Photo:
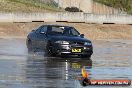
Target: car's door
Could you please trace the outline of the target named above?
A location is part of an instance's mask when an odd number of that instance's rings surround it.
[[[45,49],[47,44],[47,35],[46,37],[47,29],[49,27],[45,26],[43,26],[39,28],[36,34],[35,43],[36,47],[39,49]]]

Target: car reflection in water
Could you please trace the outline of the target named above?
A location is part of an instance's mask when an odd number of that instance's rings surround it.
[[[38,88],[42,87],[47,88],[62,88],[66,87],[71,88],[76,88],[80,85],[77,78],[80,76],[81,76],[81,68],[84,66],[89,68],[87,69],[91,69],[92,65],[92,61],[91,59],[87,60],[82,60],[79,58],[69,58],[71,59],[61,58],[48,57],[46,58],[47,57],[30,56],[29,56],[27,60],[26,75],[26,79],[28,83],[29,84],[33,86],[33,88]],[[90,71],[89,74],[90,76]]]

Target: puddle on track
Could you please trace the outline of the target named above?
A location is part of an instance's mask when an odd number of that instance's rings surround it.
[[[77,79],[81,74],[81,67],[85,66],[85,71],[86,69],[89,73],[89,77],[93,79],[131,79],[132,81],[132,54],[131,56],[132,48],[132,42],[131,40],[127,41],[100,41],[102,40],[93,42],[94,48],[94,54],[91,59],[92,60],[88,60],[88,58],[85,58],[85,60],[82,60],[82,58],[69,58],[49,57],[45,57],[44,58],[43,53],[38,53],[33,55],[29,55],[27,52],[25,41],[24,39],[0,39],[0,88],[82,88],[82,87]],[[100,87],[92,86],[89,88],[103,88],[103,86]],[[125,88],[130,88],[129,86],[127,87],[122,87]],[[120,87],[113,87],[116,88],[122,88]],[[106,87],[109,88],[114,88],[112,87]],[[86,87],[84,88],[88,88],[90,87]]]

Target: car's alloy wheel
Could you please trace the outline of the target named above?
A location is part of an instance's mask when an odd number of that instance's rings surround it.
[[[85,58],[89,58],[90,60],[91,56],[92,55],[83,55],[80,57]]]
[[[53,53],[52,48],[52,47],[51,43],[48,43],[47,46],[47,50],[46,51],[47,55],[51,56],[55,56],[55,53]]]

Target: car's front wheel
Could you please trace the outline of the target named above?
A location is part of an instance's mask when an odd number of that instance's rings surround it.
[[[57,55],[53,52],[52,48],[52,44],[49,42],[46,47],[46,52],[45,50],[46,55],[50,56],[54,56]]]
[[[89,58],[90,60],[91,56],[92,55],[83,55],[80,57],[85,58]]]

